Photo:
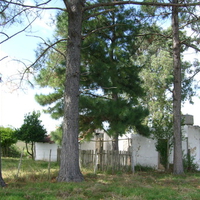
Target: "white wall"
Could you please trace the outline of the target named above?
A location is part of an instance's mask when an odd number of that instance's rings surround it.
[[[119,143],[118,141],[119,146],[119,150],[122,151],[129,151],[129,149],[131,145],[131,140],[132,134],[126,134],[124,135],[119,137]]]
[[[36,143],[35,144],[35,160],[40,160],[49,161],[50,149],[51,151],[51,161],[57,161],[57,153],[58,145],[54,143],[53,144],[47,143],[42,143],[38,142]]]
[[[96,149],[95,144],[96,146],[96,141],[93,139],[95,138],[91,139],[91,141],[87,142],[89,141],[81,141],[79,145],[79,149],[84,150],[95,150]]]
[[[199,126],[185,125],[184,127],[184,131],[188,137],[188,149],[190,149],[191,157],[192,155],[195,159],[194,160],[195,164],[196,162],[199,166],[199,170],[200,168],[200,128]],[[183,148],[185,146],[184,152],[186,155],[187,151],[187,144],[186,144],[184,146],[183,144]],[[186,143],[186,140],[185,142]]]
[[[134,165],[140,164],[141,165],[145,166],[149,166],[157,169],[159,164],[159,153],[157,152],[155,147],[156,141],[142,136],[137,134],[130,134],[119,137],[119,150],[121,151],[125,151],[129,150],[129,146],[131,146],[131,141],[127,138],[132,138],[132,148],[134,161]],[[187,153],[187,149],[190,149],[191,155],[196,159],[193,161],[199,165],[199,171],[200,169],[200,126],[186,125],[182,127],[182,133],[185,138],[182,142],[182,148],[185,155]],[[84,150],[95,150],[96,146],[95,141],[96,141],[96,137],[94,137],[91,142],[87,142],[81,143],[81,149]],[[112,149],[112,145],[111,138],[105,134],[103,140],[108,142],[104,142],[104,146],[103,149],[106,150],[110,150]],[[172,148],[171,153],[169,158],[169,162],[173,164],[173,150]]]
[[[147,166],[152,167],[156,169],[158,168],[158,152],[156,151],[155,144],[155,140],[150,139],[137,134],[133,134],[132,137],[132,147],[133,153],[134,165],[135,165],[139,164],[143,166]]]
[[[99,141],[97,141],[101,138],[102,138],[104,142],[103,143],[103,150],[111,150],[112,148],[112,140],[107,134],[103,134],[102,132],[102,135],[94,136],[93,139],[92,137],[90,141],[81,141],[79,145],[79,148],[82,150],[97,150],[95,149],[99,148]]]

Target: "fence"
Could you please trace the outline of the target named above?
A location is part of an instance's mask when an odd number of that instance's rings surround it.
[[[131,153],[128,151],[109,151],[103,150],[99,151],[89,150],[80,150],[79,157],[80,162],[80,166],[86,168],[93,168],[96,173],[97,170],[106,171],[111,170],[113,171],[118,170],[123,171],[127,171],[131,169]]]

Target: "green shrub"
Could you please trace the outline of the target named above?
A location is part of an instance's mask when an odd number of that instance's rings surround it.
[[[191,154],[185,154],[183,157],[183,163],[184,171],[187,172],[194,172],[198,171],[198,164],[194,162],[195,158],[196,157],[189,155]]]
[[[20,149],[15,145],[11,145],[8,149],[7,157],[11,157],[16,158],[20,157],[21,153]]]
[[[146,172],[155,171],[155,169],[153,167],[149,166],[143,166],[139,164],[138,163],[135,167],[135,171],[141,171]]]

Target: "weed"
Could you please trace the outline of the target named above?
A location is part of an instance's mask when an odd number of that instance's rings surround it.
[[[149,166],[146,166],[140,165],[139,164],[135,166],[135,170],[136,172],[139,171],[147,172],[151,172],[155,171],[155,169]]]

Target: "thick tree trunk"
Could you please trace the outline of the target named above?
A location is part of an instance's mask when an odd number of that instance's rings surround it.
[[[6,185],[6,184],[2,177],[2,173],[0,171],[0,185],[1,187],[5,187]],[[1,171],[1,167],[0,169]]]
[[[2,154],[1,150],[2,152],[1,143],[1,132],[0,135],[0,185],[1,187],[5,187],[6,185],[2,177],[2,172],[1,161]]]
[[[183,168],[182,153],[182,148],[181,127],[181,73],[180,52],[180,47],[179,30],[178,9],[178,7],[173,6],[172,9],[172,19],[173,39],[173,55],[174,75],[174,80],[173,101],[173,120],[174,120],[173,124],[174,132],[174,166],[173,170],[174,174],[183,174],[184,172]],[[173,0],[173,3],[178,4],[178,0]]]
[[[82,16],[83,9],[83,5],[82,0],[74,0],[68,1],[66,0],[65,3],[67,7],[68,13],[68,36],[67,57],[66,76],[65,89],[64,104],[65,102],[64,111],[63,134],[61,155],[61,159],[59,175],[57,180],[60,182],[78,182],[83,181],[83,176],[80,170],[79,163],[79,149],[78,145],[79,123],[79,87],[80,65],[80,58],[81,38]]]

